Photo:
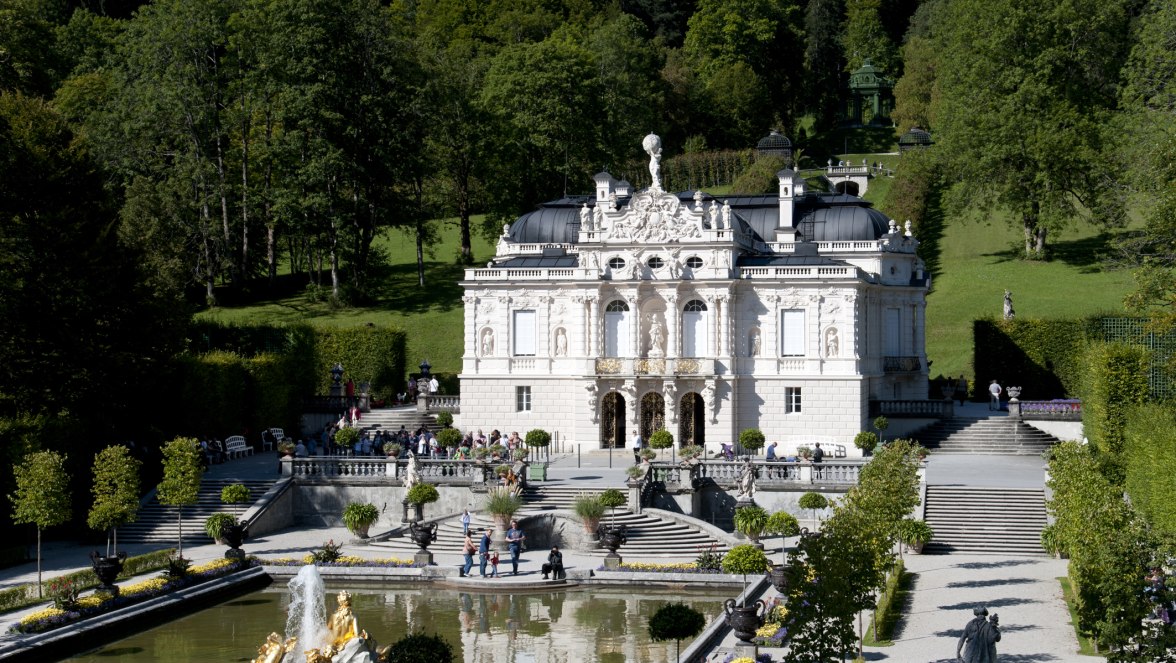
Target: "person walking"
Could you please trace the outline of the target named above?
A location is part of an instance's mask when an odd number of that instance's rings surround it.
[[[473,565],[473,555],[477,549],[467,528],[464,534],[463,551],[464,563],[460,573],[460,577],[467,577]]]
[[[990,399],[989,410],[995,410],[999,411],[1001,408],[1001,400],[1002,388],[994,378],[991,383],[988,389],[991,397]]]
[[[518,576],[518,565],[522,542],[526,537],[522,530],[518,526],[518,522],[512,519],[510,528],[507,532],[508,549],[510,553],[512,566],[512,574]]]
[[[468,536],[469,532],[469,528],[471,521],[471,517],[468,509],[465,509],[461,517],[461,521],[463,529],[463,535]]]
[[[490,557],[491,537],[491,528],[486,528],[484,532],[479,544],[478,550],[480,561],[480,574],[482,578],[486,577],[486,567]]]
[[[960,406],[963,406],[967,396],[967,381],[964,375],[961,374],[956,383],[954,391],[954,398],[959,401]]]
[[[632,449],[634,454],[635,464],[639,464],[641,461],[641,457],[640,453],[643,446],[643,442],[640,433],[636,433],[632,443]]]

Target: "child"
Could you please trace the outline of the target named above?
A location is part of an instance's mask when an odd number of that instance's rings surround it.
[[[491,553],[490,561],[492,566],[492,570],[491,577],[498,577],[499,552],[496,550]]]

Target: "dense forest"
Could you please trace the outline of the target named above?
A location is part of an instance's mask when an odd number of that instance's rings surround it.
[[[423,253],[441,217],[460,219],[463,261],[473,261],[469,238],[547,199],[583,191],[595,171],[627,172],[644,133],[659,132],[669,156],[748,147],[776,127],[802,148],[838,126],[848,74],[868,59],[896,80],[895,136],[914,125],[932,130],[936,146],[901,167],[887,201],[890,216],[919,221],[933,190],[959,218],[1001,210],[1023,229],[1025,258],[1047,259],[1049,232],[1076,223],[1121,227],[1133,211],[1143,222],[1108,258],[1141,270],[1133,306],[1176,311],[1176,8],[1165,0],[777,0],[157,0],[0,0],[0,444],[13,459],[29,448],[162,429],[151,419],[157,369],[184,348],[192,310],[213,304],[223,290],[263,291],[286,271],[341,302],[362,302],[384,257],[374,240],[391,228],[405,229]]]

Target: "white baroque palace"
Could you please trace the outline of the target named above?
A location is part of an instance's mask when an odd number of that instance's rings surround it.
[[[805,180],[791,170],[780,171],[778,195],[713,197],[702,192],[666,193],[659,184],[660,139],[651,133],[642,144],[650,155],[651,188],[633,193],[607,173],[597,174],[595,197],[571,197],[547,203],[503,229],[495,258],[484,268],[465,270],[464,343],[460,422],[465,429],[548,430],[563,443],[590,448],[625,447],[639,430],[644,439],[661,427],[673,432],[676,445],[704,443],[711,452],[737,439],[740,431],[756,426],[785,450],[817,441],[842,445],[854,456],[853,436],[868,427],[870,399],[927,399],[927,365],[924,347],[925,299],[930,283],[908,226],[904,229],[857,197],[806,191]]]

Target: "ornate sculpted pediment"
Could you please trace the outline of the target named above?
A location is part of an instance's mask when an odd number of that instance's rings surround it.
[[[628,206],[617,215],[610,215],[608,229],[604,242],[615,243],[626,242],[663,243],[702,238],[702,217],[683,205],[676,195],[650,191],[645,191],[635,195]]]

